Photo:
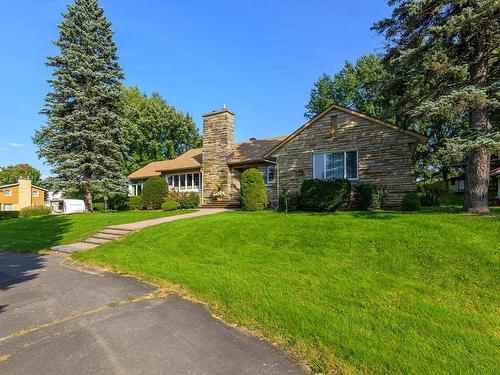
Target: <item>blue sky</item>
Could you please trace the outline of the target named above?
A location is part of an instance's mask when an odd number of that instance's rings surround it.
[[[235,137],[238,142],[250,138],[289,134],[304,122],[303,112],[313,83],[323,72],[334,73],[340,70],[345,60],[353,60],[366,53],[380,50],[384,43],[370,28],[374,22],[391,14],[384,0],[313,0],[293,1],[227,0],[221,1],[99,0],[112,24],[121,64],[125,72],[127,85],[136,85],[145,92],[157,91],[171,104],[193,116],[198,126],[202,125],[201,115],[225,104],[235,112]],[[44,64],[46,56],[57,53],[50,41],[57,38],[57,26],[69,0],[0,1],[0,80],[1,84],[0,97],[0,166],[27,162],[40,169],[46,177],[50,168],[37,158],[31,138],[35,130],[44,124],[45,118],[38,114],[49,86],[46,82],[51,72]]]

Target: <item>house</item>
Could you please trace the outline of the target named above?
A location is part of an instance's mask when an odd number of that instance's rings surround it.
[[[0,211],[18,211],[26,207],[44,204],[45,200],[46,189],[33,185],[29,179],[18,179],[20,180],[16,183],[0,185]]]
[[[490,173],[489,194],[495,197],[500,197],[500,167],[496,167],[491,170]],[[451,193],[463,193],[465,190],[465,173],[460,175],[449,179],[448,182],[448,191]]]
[[[238,201],[240,197],[240,176],[244,170],[253,167],[258,168],[264,176],[269,200],[273,205],[277,204],[281,192],[285,189],[298,192],[304,179],[347,178],[354,184],[374,182],[387,186],[388,192],[388,205],[399,205],[405,193],[416,189],[413,157],[417,144],[426,142],[426,137],[338,105],[333,105],[289,135],[260,139],[250,138],[247,142],[234,143],[234,113],[226,108],[203,115],[203,147],[190,150],[175,159],[153,162],[129,175],[129,191],[131,195],[141,195],[144,180],[153,176],[165,176],[170,188],[183,192],[199,192],[205,205],[211,202],[218,183],[223,183],[223,189],[229,200]]]

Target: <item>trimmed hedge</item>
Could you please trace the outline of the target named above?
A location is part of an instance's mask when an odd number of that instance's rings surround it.
[[[7,220],[17,218],[19,217],[19,212],[17,211],[0,211],[0,221],[5,220]]]
[[[42,216],[51,214],[52,211],[51,208],[43,205],[39,205],[37,206],[25,207],[19,211],[19,218],[24,218],[22,219],[38,216]]]
[[[420,198],[417,192],[410,192],[406,194],[405,195],[402,200],[402,210],[405,211],[419,211],[421,208],[421,203]]]
[[[166,179],[161,177],[157,176],[156,177],[152,177],[145,181],[143,189],[143,196],[142,194],[143,204],[144,208],[149,209],[159,209],[164,201],[164,197],[167,195],[168,189]]]
[[[361,210],[378,210],[382,208],[388,195],[386,187],[375,183],[366,183],[355,186],[355,199],[357,208]]]
[[[161,208],[165,211],[170,211],[175,210],[179,208],[179,204],[176,200],[168,199],[161,205]]]
[[[248,211],[255,211],[264,210],[268,204],[265,182],[261,173],[257,168],[249,168],[242,173],[241,178],[241,202],[244,209]]]
[[[143,200],[142,196],[130,196],[128,199],[127,205],[128,209],[134,210],[138,210],[143,208]]]
[[[334,211],[345,206],[349,202],[351,191],[351,183],[346,179],[341,179],[319,180],[314,179],[312,180],[305,180],[301,186],[300,201],[301,208],[314,211]]]

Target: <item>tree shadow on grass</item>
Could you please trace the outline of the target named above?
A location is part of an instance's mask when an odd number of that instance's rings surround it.
[[[71,224],[69,217],[62,215],[48,215],[25,219],[17,219],[0,221],[0,249],[14,251],[22,253],[35,252],[58,245],[63,238],[64,234],[70,230]]]

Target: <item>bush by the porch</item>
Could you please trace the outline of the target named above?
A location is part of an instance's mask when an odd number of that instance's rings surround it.
[[[168,189],[166,181],[164,178],[158,176],[156,177],[152,177],[145,181],[143,191],[143,206],[147,209],[159,209],[164,201],[164,198],[167,194]]]
[[[179,209],[179,205],[178,201],[171,199],[167,199],[161,206],[161,208],[165,211],[171,211]]]
[[[191,209],[196,208],[199,206],[200,202],[200,194],[195,192],[190,192],[186,193],[181,193],[178,195],[178,199],[179,207],[182,209]]]
[[[334,211],[342,207],[346,206],[349,201],[351,192],[351,187],[350,182],[346,179],[341,179],[319,180],[315,179],[313,180],[306,180],[302,183],[300,198],[300,207],[306,210],[317,211]]]
[[[265,209],[268,203],[265,183],[261,172],[255,168],[251,168],[244,171],[241,176],[241,202],[244,209],[248,211],[257,211]]]
[[[130,196],[127,203],[127,207],[131,210],[138,210],[143,208],[143,200],[142,196]]]

